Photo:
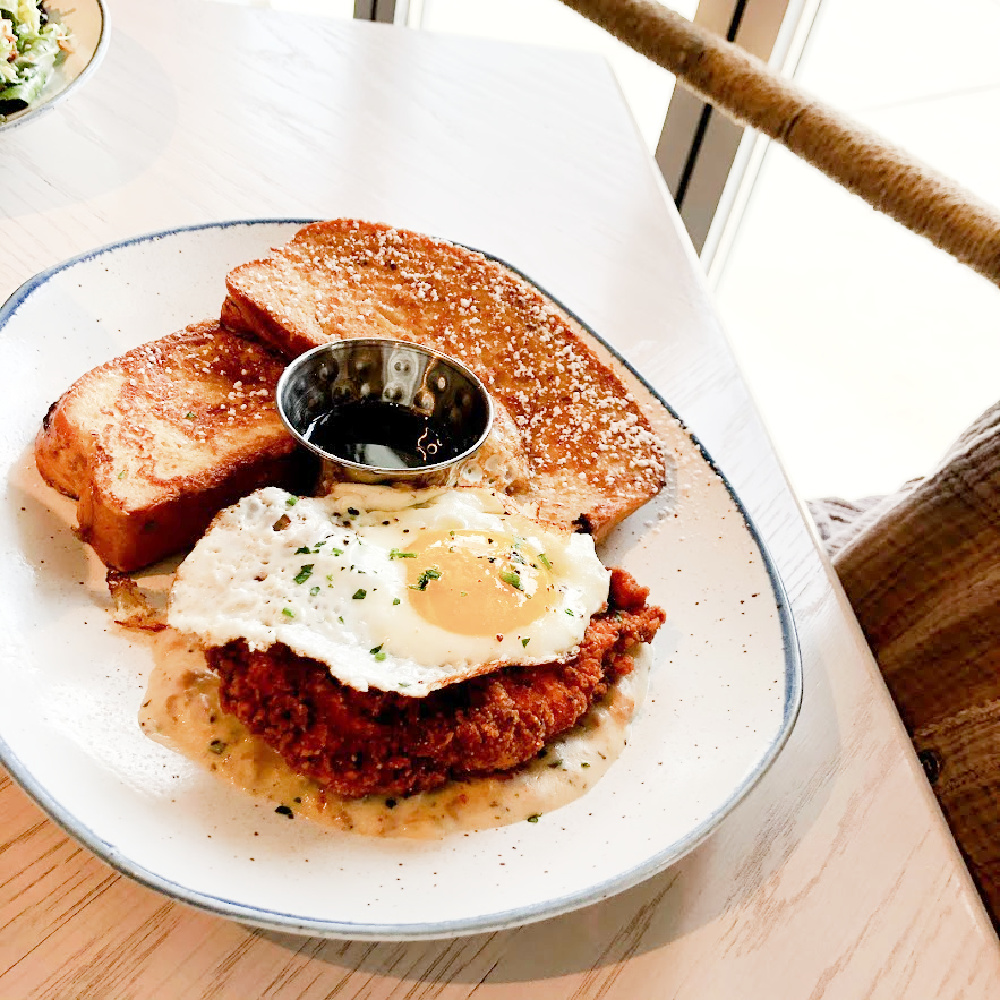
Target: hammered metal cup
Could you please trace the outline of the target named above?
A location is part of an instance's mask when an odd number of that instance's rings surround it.
[[[310,350],[293,361],[283,373],[276,390],[277,408],[287,428],[301,443],[324,459],[324,477],[367,483],[400,483],[415,488],[450,484],[457,468],[482,446],[492,427],[494,412],[491,397],[477,377],[457,361],[431,349],[409,343],[375,338],[339,340]],[[413,468],[392,468],[360,463],[330,453],[306,437],[314,422],[348,404],[367,400],[382,401],[404,407],[427,421],[443,442],[441,459]]]

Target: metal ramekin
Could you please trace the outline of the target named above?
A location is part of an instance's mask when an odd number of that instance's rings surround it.
[[[376,338],[338,340],[310,350],[288,365],[277,384],[276,399],[279,413],[287,428],[301,443],[324,460],[324,477],[367,483],[402,483],[414,488],[450,484],[459,465],[473,455],[485,441],[493,425],[494,409],[491,397],[479,379],[461,363],[435,350],[405,342]],[[304,437],[314,420],[347,401],[375,398],[405,406],[429,419],[448,435],[462,440],[463,450],[439,462],[409,469],[386,468],[358,463],[329,453]]]

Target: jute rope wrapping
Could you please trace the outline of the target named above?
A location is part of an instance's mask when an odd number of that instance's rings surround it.
[[[878,210],[886,214],[1000,285],[1000,212],[948,178],[775,74],[762,62],[724,39],[650,0],[562,0],[566,4],[676,76],[679,81],[736,120],[780,142]]]
[[[967,430],[935,471],[880,502],[825,501],[818,519],[836,568],[987,907],[1000,928],[1000,402]],[[901,151],[778,78],[763,63],[669,10],[646,0],[563,0],[677,76],[680,81],[731,116],[778,141],[874,206],[1000,285],[1000,213]]]

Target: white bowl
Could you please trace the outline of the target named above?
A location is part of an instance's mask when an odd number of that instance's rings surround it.
[[[39,116],[70,95],[91,76],[102,60],[110,38],[110,26],[102,0],[60,0],[49,5],[50,9],[59,9],[63,22],[72,30],[75,47],[62,64],[56,68],[41,95],[24,110],[0,118],[0,131],[11,129]],[[65,3],[67,8],[63,14],[58,2]]]

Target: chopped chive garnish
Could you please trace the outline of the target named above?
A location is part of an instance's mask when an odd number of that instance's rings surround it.
[[[342,625],[344,622],[344,620],[342,616],[338,616],[338,620]]]
[[[343,555],[343,549],[335,547],[331,549],[331,553],[335,556],[339,556]]]
[[[530,638],[524,638],[520,641],[522,642],[522,647],[526,648],[530,641]]]
[[[333,574],[326,574],[326,579],[328,582],[332,582],[333,576]]]
[[[286,607],[282,609],[282,614],[289,618],[294,618],[294,613],[291,609]]]
[[[568,608],[566,608],[564,613],[571,616],[574,616],[574,613],[572,609]]]
[[[520,576],[516,571],[510,570],[504,570],[499,575],[500,579],[514,588],[518,590],[522,589]]]
[[[297,584],[301,584],[307,581],[313,572],[314,564],[306,564],[301,566],[299,571],[294,578],[294,582]]]
[[[119,472],[118,477],[119,480],[125,478],[127,474],[127,470],[124,469]]]
[[[314,597],[318,595],[320,591],[320,586],[314,586],[309,590],[310,596]]]
[[[208,750],[216,755],[220,755],[227,749],[227,745],[224,741],[217,739],[213,739],[209,745]]]
[[[538,812],[527,817],[527,822],[533,823],[537,823],[541,816]]]
[[[539,553],[539,559],[542,563],[547,569],[551,569],[552,565],[545,553]]]
[[[369,651],[371,655],[375,655],[382,651],[384,643],[383,643],[373,648]]]
[[[286,501],[286,506],[291,507],[297,504],[300,498],[297,496],[290,496]]]
[[[311,550],[308,546],[301,546],[296,550],[295,554],[310,554]]]
[[[185,414],[185,419],[190,419],[188,420],[194,419],[194,415],[195,416],[193,412],[189,411],[189,412]]]
[[[366,596],[366,590],[358,588],[352,596],[352,599],[357,600],[364,599]]]
[[[396,597],[398,598],[394,598],[392,604],[395,606],[399,605],[401,602],[400,598]]]
[[[410,552],[403,552],[396,548],[392,548],[390,552],[390,559],[403,558],[416,558],[416,553]]]
[[[590,766],[589,762],[581,762],[581,768],[589,768]]]
[[[418,579],[418,583],[409,586],[409,589],[415,589],[421,591],[426,590],[429,581],[441,578],[441,572],[435,567],[430,567],[422,572]]]

